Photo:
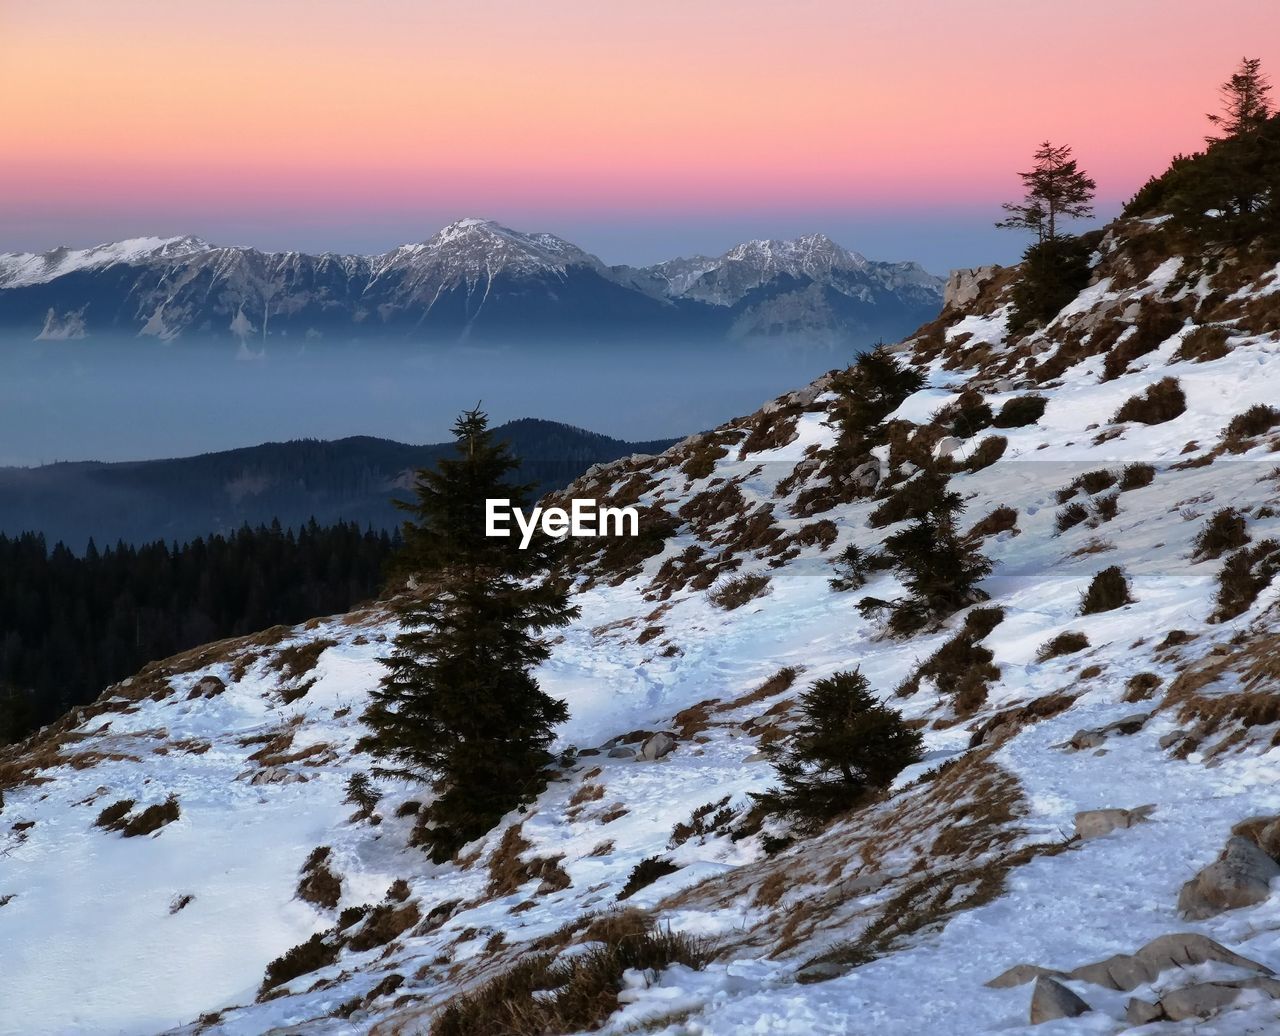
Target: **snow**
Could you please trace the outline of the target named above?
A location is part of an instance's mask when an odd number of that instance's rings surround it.
[[[211,246],[196,238],[187,236],[170,238],[142,237],[76,250],[63,247],[44,253],[18,253],[0,254],[0,288],[22,287],[44,283],[74,272],[103,268],[116,264],[138,264],[159,259],[178,259],[209,250]]]
[[[1172,364],[1177,336],[1109,383],[1088,360],[1048,387],[1045,418],[1030,427],[1003,430],[1010,448],[993,466],[954,477],[971,524],[999,505],[1018,510],[1018,531],[984,541],[995,570],[983,586],[1007,616],[985,642],[1002,670],[976,720],[1051,694],[1076,695],[1066,711],[1024,726],[984,762],[1017,786],[1017,810],[996,850],[975,846],[965,863],[996,865],[1017,849],[1037,848],[992,897],[904,936],[887,953],[827,981],[799,984],[795,972],[807,961],[859,936],[913,873],[948,873],[933,848],[951,816],[895,826],[892,845],[873,825],[915,802],[923,812],[949,782],[911,783],[940,760],[969,758],[971,729],[928,682],[912,697],[894,698],[894,690],[952,631],[893,641],[828,585],[830,555],[849,541],[869,547],[888,533],[866,524],[875,500],[846,504],[822,515],[838,528],[833,547],[810,546],[780,567],[745,554],[742,569],[771,575],[769,593],[730,613],[688,588],[659,603],[644,593],[659,565],[697,540],[686,528],[636,578],[579,592],[582,616],[561,632],[538,678],[571,712],[554,747],[580,754],[534,803],[446,865],[435,866],[405,844],[412,821],[394,814],[423,788],[383,780],[380,826],[351,822],[344,781],[373,762],[354,752],[362,706],[378,680],[394,620],[376,611],[296,631],[233,681],[230,658],[173,678],[174,694],[127,703],[84,722],[64,756],[100,751],[117,757],[45,771],[51,782],[7,789],[0,846],[0,945],[0,1035],[157,1033],[221,1010],[217,1033],[367,1033],[410,1009],[426,1010],[508,965],[532,942],[591,912],[607,911],[639,861],[661,855],[680,867],[629,899],[677,931],[717,939],[731,948],[704,969],[629,975],[622,1008],[603,1031],[619,1035],[640,1022],[670,1036],[873,1032],[880,1036],[1026,1032],[1030,985],[994,991],[983,983],[1020,961],[1066,969],[1137,949],[1156,935],[1195,930],[1280,971],[1280,897],[1197,923],[1176,916],[1178,887],[1215,856],[1242,817],[1280,813],[1280,750],[1263,737],[1214,754],[1212,737],[1184,760],[1159,745],[1180,723],[1161,698],[1180,672],[1227,651],[1234,637],[1266,634],[1275,590],[1230,623],[1208,622],[1221,561],[1193,561],[1191,545],[1205,518],[1220,506],[1250,507],[1253,540],[1280,536],[1280,491],[1265,447],[1202,467],[1173,470],[1189,440],[1211,449],[1234,414],[1273,397],[1280,361],[1275,337],[1239,334],[1229,355],[1203,364]],[[752,726],[809,681],[856,666],[905,717],[923,720],[928,761],[902,774],[889,800],[772,859],[755,836],[734,841],[720,829],[674,844],[673,828],[707,802],[741,810],[774,779]],[[334,914],[295,899],[300,865],[317,845],[330,845],[344,906],[378,902],[393,879],[406,878],[423,913],[446,902],[461,904],[439,927],[413,929],[388,951],[345,952],[338,964],[288,983],[286,997],[254,1003],[266,962],[334,922]],[[834,442],[826,394],[797,420],[792,441],[739,459],[736,442],[708,478],[693,482],[663,459],[633,462],[654,479],[641,499],[676,504],[720,479],[736,481],[748,508],[769,502],[785,534],[813,521],[792,516],[778,485],[813,448]],[[1117,516],[1057,532],[1057,492],[1081,473],[1138,459],[1160,467],[1152,486],[1120,493]],[[557,858],[571,885],[540,893],[534,880],[509,895],[490,894],[486,861],[512,823],[531,845],[523,858]],[[1204,967],[1123,994],[1069,982],[1096,1010],[1037,1032],[1117,1033],[1129,995],[1151,1000],[1190,978],[1233,974]],[[1098,441],[1118,405],[1168,373],[1180,377],[1189,405],[1182,417]],[[182,818],[150,837],[128,839],[92,826],[98,811],[120,797],[155,802],[174,792]],[[610,741],[629,732],[679,728],[676,715],[703,702],[708,724],[657,763],[609,756]],[[321,637],[337,642],[321,655],[308,694],[285,705],[270,656],[290,643]],[[1058,851],[1080,810],[1154,804],[1150,821]],[[306,782],[251,785],[263,735],[291,728],[291,753],[319,743],[331,750],[281,766]],[[920,422],[958,394],[974,375],[937,366],[893,417]],[[1097,570],[1120,564],[1131,578],[1134,603],[1101,615],[1080,616],[1080,594]],[[1262,1000],[1208,1022],[1147,1030],[1227,1034],[1280,1026],[1276,1003]],[[1073,733],[1149,712],[1143,728],[1090,751],[1064,748]],[[397,993],[338,1019],[335,1010],[394,972],[406,980]],[[745,704],[739,701],[786,665],[803,671],[792,691]],[[1068,629],[1088,635],[1085,651],[1040,662],[1040,645]],[[821,902],[817,928],[780,947],[779,928]],[[955,329],[998,343],[1004,315],[965,318]],[[1150,701],[1124,702],[1129,677],[1154,672],[1163,683]],[[761,904],[754,889],[772,872],[788,880],[778,909]],[[1104,280],[1084,294],[1074,311],[1126,301]],[[206,673],[228,681],[224,695],[187,699]],[[1167,263],[1130,294],[1171,283],[1178,270]],[[1156,648],[1172,628],[1194,635],[1178,652]],[[862,592],[891,598],[898,586],[886,573]],[[828,904],[830,871],[857,884]],[[1203,695],[1240,690],[1231,667]],[[485,950],[494,932],[504,935],[510,955]],[[987,393],[992,408],[1025,388]],[[733,518],[701,534],[704,541],[733,529]],[[175,914],[169,904],[181,893],[195,898]],[[476,220],[458,232],[491,232]]]

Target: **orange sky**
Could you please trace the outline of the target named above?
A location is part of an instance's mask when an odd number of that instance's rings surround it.
[[[1016,191],[1015,173],[1043,137],[1071,142],[1108,202],[1125,197],[1175,151],[1197,146],[1219,82],[1244,52],[1280,69],[1280,4],[1258,0],[1201,0],[1078,0],[1069,7],[1049,0],[897,0],[892,4],[851,0],[586,2],[582,0],[224,0],[216,4],[183,0],[0,0],[0,250],[142,233],[193,232],[279,246],[365,247],[423,236],[452,217],[473,213],[528,227],[576,228],[612,260],[627,260],[655,219],[707,227],[707,240],[764,234],[793,219],[844,226],[878,213],[957,213],[950,230]]]

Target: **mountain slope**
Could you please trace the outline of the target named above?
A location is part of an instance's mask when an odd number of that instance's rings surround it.
[[[379,256],[308,255],[211,246],[195,238],[139,239],[91,249],[0,255],[0,329],[39,339],[74,339],[108,333],[168,339],[206,337],[268,340],[273,337],[361,339],[384,337],[432,341],[638,340],[696,341],[806,335],[823,342],[864,344],[877,335],[898,336],[937,313],[942,283],[913,264],[871,263],[817,236],[790,242],[751,242],[716,260],[692,260],[702,279],[692,286],[674,272],[684,259],[645,270],[605,266],[599,259],[553,234],[518,232],[491,221],[469,218],[452,223],[425,242],[402,246]],[[804,287],[830,291],[842,302],[797,319]],[[760,310],[776,298],[792,312],[784,318]],[[747,286],[756,294],[749,317],[733,307],[744,301]]]
[[[391,502],[394,495],[405,496],[413,469],[430,466],[453,451],[453,444],[411,445],[368,437],[354,437],[331,442],[312,440],[268,444],[186,458],[137,462],[55,464],[32,468],[0,468],[0,534],[39,530],[49,542],[62,541],[79,551],[91,536],[100,544],[177,541],[279,520],[286,527],[299,527],[314,518],[323,525],[342,520],[380,529],[396,529],[404,518]],[[625,442],[556,422],[522,418],[495,430],[522,460],[522,474],[543,491],[562,488],[590,466],[633,454],[662,452],[673,441]]]
[[[1044,330],[1012,340],[1005,327],[1015,270],[985,270],[969,303],[946,312],[902,348],[927,369],[927,385],[900,403],[872,457],[838,455],[842,379],[829,377],[651,459],[622,460],[584,476],[568,494],[640,503],[655,534],[634,542],[580,541],[574,555],[582,617],[564,631],[539,679],[570,706],[558,747],[578,749],[534,805],[439,867],[406,845],[421,787],[382,782],[377,824],[351,816],[343,783],[372,763],[352,750],[393,622],[380,608],[189,653],[107,690],[97,704],[0,758],[6,844],[0,863],[1,1032],[425,1033],[442,1007],[539,952],[571,956],[595,945],[591,917],[625,905],[714,944],[706,966],[631,973],[603,1032],[956,1034],[1027,1031],[1035,968],[1050,969],[1093,1010],[1036,1032],[1109,1032],[1157,1018],[1144,1032],[1265,1033],[1280,1024],[1272,969],[1280,969],[1280,898],[1265,885],[1280,801],[1280,703],[1274,667],[1280,487],[1273,471],[1280,416],[1249,410],[1275,396],[1280,266],[1229,256],[1169,255],[1146,222],[1116,224],[1098,243],[1093,283]],[[983,639],[999,672],[963,698],[928,659],[964,629],[964,614],[913,638],[893,639],[857,598],[898,596],[897,576],[877,572],[859,593],[832,590],[830,559],[850,542],[869,550],[902,525],[876,517],[922,464],[947,471],[994,571],[982,585],[1002,618]],[[759,749],[785,735],[806,682],[853,667],[923,732],[928,755],[878,801],[769,856],[751,823],[749,795],[774,779]],[[1261,878],[1232,910],[1178,912],[1183,887],[1216,858],[1235,830]],[[136,810],[176,794],[182,814],[148,839],[93,827],[104,806],[136,798]],[[1104,613],[1081,614],[1081,592],[1110,565],[1127,574],[1132,600]],[[731,611],[706,592],[731,573],[767,576],[767,592]],[[338,880],[336,901],[296,898],[309,857]],[[1221,508],[1236,508],[1249,543],[1228,549],[1204,531]],[[650,856],[677,868],[619,902],[627,877]],[[653,762],[628,755],[654,731],[671,731],[675,749]],[[294,976],[261,986],[267,961],[301,944]],[[63,994],[71,974],[90,976],[74,1001]],[[995,427],[979,414],[974,394],[998,415]],[[1166,405],[1173,377],[1186,406]]]

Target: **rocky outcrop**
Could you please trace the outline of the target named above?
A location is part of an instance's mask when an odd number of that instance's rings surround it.
[[[655,761],[675,750],[677,740],[671,734],[664,732],[658,732],[649,737],[643,744],[637,756],[637,760],[648,761]]]
[[[1236,953],[1219,943],[1199,933],[1170,933],[1150,941],[1133,954],[1119,954],[1094,963],[1083,965],[1069,972],[1058,971],[1027,963],[1017,964],[985,984],[990,988],[1008,988],[1047,977],[1079,980],[1117,991],[1128,991],[1155,980],[1165,971],[1176,968],[1187,968],[1211,962],[1221,963],[1251,971],[1260,976],[1270,977],[1274,973],[1267,966]]]
[[[1076,1017],[1091,1010],[1090,1005],[1069,989],[1050,977],[1042,976],[1036,980],[1030,1007],[1030,1021],[1033,1025],[1064,1018]]]
[[[1215,862],[1206,867],[1182,887],[1177,905],[1183,916],[1192,920],[1204,919],[1228,910],[1253,905],[1267,899],[1271,892],[1270,883],[1280,875],[1280,865],[1254,843],[1240,836],[1233,836]]]
[[[944,287],[944,309],[961,309],[976,300],[984,285],[992,279],[999,267],[994,264],[973,268],[960,268],[951,270]]]
[[[1267,976],[1239,981],[1197,983],[1167,992],[1154,1004],[1135,997],[1126,1004],[1126,1018],[1132,1025],[1141,1025],[1156,1021],[1170,1021],[1175,1022],[1193,1019],[1206,1019],[1231,1006],[1245,991],[1258,991],[1273,999],[1280,999],[1280,982]]]

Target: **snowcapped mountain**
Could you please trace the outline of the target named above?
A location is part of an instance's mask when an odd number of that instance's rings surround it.
[[[648,924],[706,941],[684,964],[631,967],[573,1031],[711,1036],[786,1034],[1194,1033],[1227,1036],[1280,1029],[1280,706],[1276,661],[1280,599],[1280,410],[1280,264],[1249,257],[1170,251],[1156,224],[1131,218],[1096,236],[1090,284],[1042,329],[1012,335],[1007,324],[1018,268],[970,273],[957,302],[895,350],[926,376],[878,425],[878,446],[849,455],[850,374],[835,373],[654,457],[632,457],[590,470],[567,494],[642,507],[653,534],[622,543],[582,539],[568,565],[582,615],[558,635],[538,680],[568,706],[557,773],[536,802],[439,866],[408,844],[423,786],[377,779],[371,812],[344,801],[346,781],[375,762],[354,748],[396,622],[385,606],[214,644],[153,665],[25,743],[0,751],[0,1033],[369,1034],[509,1031],[442,1027],[448,1004],[535,1011],[573,962]],[[789,736],[810,681],[854,668],[923,735],[926,754],[878,798],[791,844],[767,841],[750,797],[776,782],[764,748]],[[906,592],[897,571],[871,568],[860,591],[833,589],[831,560],[852,544],[872,552],[907,525],[920,469],[942,474],[964,503],[962,534],[992,562],[983,601],[911,636],[890,635],[875,604]],[[744,575],[752,591],[733,599],[720,591]]]
[[[935,313],[941,303],[941,282],[912,264],[872,263],[817,235],[792,242],[751,242],[717,259],[676,260],[643,270],[605,266],[597,257],[552,234],[519,232],[487,220],[469,218],[455,222],[427,240],[376,256],[312,255],[213,246],[194,238],[140,239],[84,250],[0,255],[0,329],[46,340],[109,333],[173,338],[206,336],[268,339],[274,336],[350,338],[393,337],[439,341],[478,340],[667,338],[676,341],[792,337],[855,345],[880,337],[897,337]]]

